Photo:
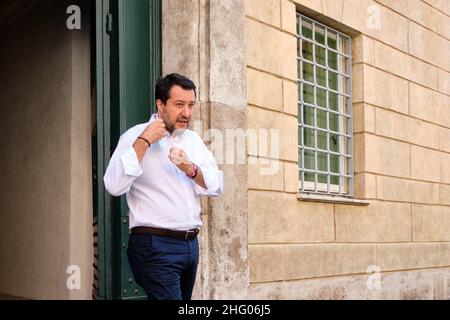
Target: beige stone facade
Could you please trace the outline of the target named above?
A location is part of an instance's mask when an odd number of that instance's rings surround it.
[[[283,127],[280,159],[286,172],[278,178],[258,177],[249,165],[248,226],[250,281],[249,297],[254,298],[298,299],[313,298],[450,299],[450,217],[449,194],[450,174],[449,133],[450,101],[448,89],[450,78],[450,6],[448,1],[294,0],[249,1],[245,1],[248,124],[267,128],[269,120]],[[297,83],[296,12],[306,15],[352,37],[353,75],[353,112],[355,175],[355,198],[368,200],[368,205],[305,202],[297,199],[298,186],[297,159],[297,148]],[[380,273],[380,288],[370,288],[370,266],[377,266]],[[370,28],[371,13],[379,19],[379,28]]]
[[[201,258],[194,295],[194,299],[450,299],[450,2],[446,0],[162,0],[162,73],[179,72],[191,77],[197,83],[199,103],[194,116],[194,128],[214,151],[224,175],[225,187],[222,197],[202,200]],[[0,127],[9,129],[0,141],[5,150],[0,156],[5,182],[1,191],[0,293],[35,299],[92,299],[94,249],[92,238],[91,104],[90,99],[90,36],[87,28],[78,34],[68,34],[45,18],[46,12],[65,12],[68,1],[56,5],[47,4],[29,24],[44,30],[59,30],[50,37],[51,31],[38,34],[21,33],[33,46],[28,50],[12,45],[1,53],[0,87],[5,89],[0,106],[6,115],[0,119]],[[351,37],[354,177],[354,197],[349,199],[299,194],[298,112],[297,12]],[[278,154],[267,153],[260,139],[255,148],[252,133],[278,131]],[[78,265],[82,268],[81,290],[69,291],[66,283],[68,265]],[[10,44],[27,25],[19,25],[16,32],[0,32],[3,45]],[[215,132],[221,134],[223,144],[218,148]],[[10,230],[20,230],[23,241],[17,242],[17,234]],[[29,139],[22,140],[24,122]],[[269,168],[277,168],[270,175],[261,173]],[[23,62],[19,74],[15,60]],[[31,88],[24,95],[22,87]],[[13,190],[29,190],[19,194]]]

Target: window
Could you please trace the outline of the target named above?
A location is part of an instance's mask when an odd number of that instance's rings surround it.
[[[354,188],[352,146],[352,110],[351,87],[351,38],[302,15],[297,14],[297,43],[299,106],[298,124],[300,192],[308,192],[323,193],[333,195],[352,196]]]

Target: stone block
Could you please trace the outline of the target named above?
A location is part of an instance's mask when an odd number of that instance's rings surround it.
[[[398,112],[408,114],[408,99],[405,98],[408,96],[408,82],[405,80],[391,74],[379,70],[369,66],[364,66],[364,102],[378,106],[394,110]]]
[[[320,13],[322,13],[322,5],[321,0],[293,0],[293,2],[297,4]]]
[[[362,207],[347,205],[336,205],[335,220],[336,218],[336,241],[341,242],[392,242],[409,241],[411,238],[411,219],[410,204],[402,203],[384,202],[376,201],[367,206]]]
[[[285,243],[308,242],[322,242],[334,240],[334,215],[333,204],[301,202],[297,200],[296,194],[289,194],[277,192],[259,191],[250,190],[248,199],[249,227],[249,243]]]
[[[284,187],[284,179],[283,164],[281,161],[254,157],[250,155],[248,163],[248,187],[251,189],[272,190],[283,191]]]
[[[283,80],[283,112],[296,116],[294,117],[298,117],[298,86],[297,82],[287,81],[288,80]]]
[[[280,0],[266,0],[262,1],[256,0],[244,0],[244,4],[245,10],[246,15],[254,18],[263,22],[271,25],[277,28],[281,27],[280,6]]]
[[[435,204],[439,204],[439,185],[437,184],[411,180],[382,176],[377,176],[377,198],[383,200],[410,202]]]
[[[247,65],[260,70],[265,71],[297,82],[297,39],[291,35],[275,29],[263,24],[247,18],[245,31],[246,37],[246,41]]]
[[[435,125],[404,115],[379,108],[376,108],[375,112],[376,116],[376,134],[424,146],[431,148],[438,148],[438,131],[439,127]]]
[[[427,29],[414,22],[409,21],[409,53],[419,58],[442,68],[447,69],[449,68],[448,57],[448,52],[450,52],[450,41]]]
[[[282,30],[286,31],[292,34],[292,35],[296,35],[297,29],[296,31],[297,24],[296,11],[295,4],[290,1],[285,0],[281,0],[281,26]]]
[[[450,185],[439,184],[439,194],[440,204],[450,206]]]
[[[403,51],[407,51],[408,44],[407,29],[408,20],[399,14],[371,0],[345,0],[343,7],[342,23],[365,34],[399,49]]]
[[[286,192],[295,193],[299,192],[299,168],[297,163],[285,162],[284,165],[284,191]]]
[[[249,247],[250,259],[250,276],[251,282],[290,280],[339,275],[358,273],[365,273],[368,266],[375,263],[375,245],[363,244],[298,244],[294,245],[252,245]]]
[[[352,56],[354,64],[362,62],[374,65],[375,61],[375,50],[374,45],[375,41],[372,39],[362,34],[352,39]]]
[[[416,204],[412,204],[412,223],[413,241],[450,241],[450,206],[437,206]]]
[[[370,105],[361,103],[353,104],[353,133],[365,132],[369,132],[374,133],[375,131],[375,108]]]
[[[375,173],[380,173],[386,175],[401,177],[410,177],[410,148],[409,144],[402,142],[368,134],[365,134],[365,150],[364,171]]]
[[[355,196],[356,198],[365,199],[372,199],[376,198],[376,175],[364,173],[359,173],[355,175]]]
[[[412,145],[411,148],[411,178],[421,180],[439,182],[442,180],[441,171],[441,152],[436,151]]]
[[[429,121],[446,127],[450,128],[450,99],[446,96],[437,92],[410,82],[409,97],[410,95],[410,114],[415,117]]]
[[[440,12],[438,12],[437,15],[437,32],[441,35],[448,39],[450,39],[450,30],[448,26],[450,25],[450,17]]]
[[[439,243],[397,243],[393,244],[377,244],[377,263],[380,267],[382,271],[407,270],[409,269],[428,268],[432,268],[446,265],[445,264],[450,259],[450,251],[445,255],[441,257],[442,251]]]
[[[439,127],[439,144],[438,149],[442,151],[449,152],[450,152],[450,129],[442,128],[444,127]]]
[[[376,0],[379,2],[388,7],[392,9],[428,28],[434,31],[437,31],[437,11],[430,7],[420,0],[398,0],[394,1],[388,0]]]
[[[249,154],[269,157],[273,159],[277,158],[297,162],[298,160],[298,133],[298,123],[296,117],[281,113],[249,106],[247,114],[248,120],[248,128],[257,138],[257,144],[252,146],[249,145],[248,150]]]
[[[439,69],[438,72],[438,90],[442,93],[448,95],[450,95],[450,73],[445,71],[441,69]],[[447,105],[449,105],[449,101],[450,97],[446,97],[445,99],[447,100]]]
[[[256,70],[247,67],[247,95],[248,103],[258,106],[275,110],[281,111],[283,106],[283,102],[282,79],[276,77],[267,73]]]

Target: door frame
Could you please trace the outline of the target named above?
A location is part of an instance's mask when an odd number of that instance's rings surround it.
[[[96,64],[96,138],[93,142],[94,224],[94,278],[93,299],[134,299],[137,295],[143,297],[143,290],[139,290],[139,295],[131,275],[126,257],[126,248],[128,237],[128,216],[125,197],[113,198],[106,192],[103,182],[103,177],[108,163],[120,136],[132,125],[132,121],[148,121],[150,109],[143,120],[143,102],[136,103],[131,94],[126,92],[125,87],[140,77],[140,73],[130,81],[126,63],[133,60],[128,57],[129,45],[133,46],[133,39],[126,39],[127,28],[120,21],[135,22],[125,18],[127,5],[132,8],[128,0],[95,0]],[[161,75],[162,61],[161,54],[162,50],[161,41],[161,19],[162,11],[161,0],[134,0],[148,3],[142,3],[149,8],[148,24],[150,29],[148,31],[149,53],[148,60],[149,69],[144,76],[149,83],[149,87],[141,90],[149,90],[149,97],[145,99],[154,100],[154,84]],[[140,42],[135,40],[136,46]],[[139,93],[133,97],[140,97]],[[136,292],[134,297],[131,291]]]

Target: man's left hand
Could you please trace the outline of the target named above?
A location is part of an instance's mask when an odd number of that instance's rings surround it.
[[[184,150],[177,148],[171,148],[169,156],[170,161],[176,165],[180,170],[186,174],[191,175],[193,174],[194,168],[194,167],[187,154]]]

